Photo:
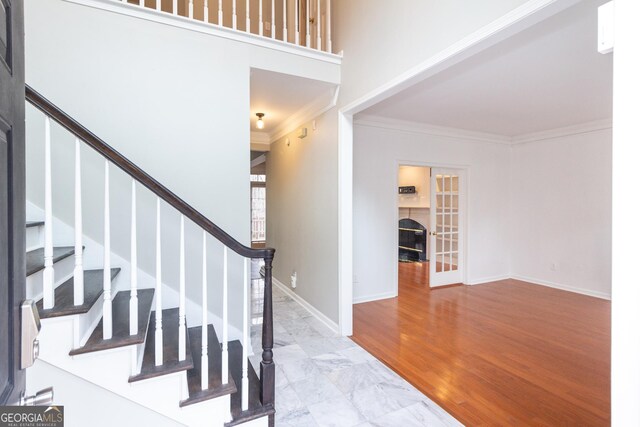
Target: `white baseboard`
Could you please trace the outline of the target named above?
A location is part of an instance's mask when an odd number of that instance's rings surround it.
[[[392,292],[387,292],[371,295],[359,297],[354,297],[353,304],[357,304],[375,301],[387,299],[394,298],[398,296],[397,292],[391,291]]]
[[[486,277],[478,279],[474,279],[466,282],[465,285],[476,285],[491,282],[509,279],[512,276],[508,275],[497,275],[499,276]]]
[[[511,277],[512,279],[519,280],[534,284],[548,287],[571,292],[607,300],[611,300],[611,294],[603,292],[587,290],[566,285],[548,281],[529,277],[520,275],[512,275]]]
[[[285,285],[280,281],[274,277],[272,277],[273,283],[276,286],[288,296],[298,303],[304,308],[312,315],[334,332],[337,334],[340,334],[340,328],[338,324],[337,324],[317,309],[303,298],[294,292]]]

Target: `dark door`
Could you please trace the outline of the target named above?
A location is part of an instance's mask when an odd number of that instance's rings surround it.
[[[25,296],[26,267],[25,261],[25,108],[23,0],[0,0],[0,405],[17,403],[25,386],[25,372],[20,369],[20,316],[19,307]]]

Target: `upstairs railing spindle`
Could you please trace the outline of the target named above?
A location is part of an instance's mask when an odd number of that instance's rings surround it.
[[[43,283],[43,305],[44,309],[50,309],[54,307],[55,303],[54,284],[55,276],[53,262],[53,224],[52,201],[52,176],[51,153],[51,121],[48,115],[45,118],[45,213],[44,236],[44,260]]]

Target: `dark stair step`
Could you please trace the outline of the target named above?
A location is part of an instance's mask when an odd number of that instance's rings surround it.
[[[26,228],[37,227],[43,226],[45,224],[44,221],[27,221],[26,224]]]
[[[129,382],[134,382],[194,368],[189,337],[188,332],[186,338],[186,357],[184,361],[178,361],[179,335],[179,309],[175,308],[162,310],[163,354],[163,364],[159,366],[155,366],[155,329],[156,325],[155,316],[156,311],[152,311],[146,339],[141,371],[140,373],[129,378]]]
[[[129,335],[129,304],[131,291],[121,291],[116,294],[112,302],[112,315],[113,321],[112,338],[107,340],[103,340],[103,330],[102,332],[103,318],[98,324],[85,345],[79,348],[70,351],[70,355],[75,355],[104,350],[114,348],[143,343],[146,335],[154,293],[154,289],[138,289],[138,333],[135,335]]]
[[[234,381],[238,384],[237,391],[231,395],[231,409],[232,421],[224,425],[227,426],[233,426],[266,416],[275,415],[275,410],[272,405],[262,406],[260,395],[260,381],[251,363],[247,360],[248,366],[248,381],[249,385],[248,402],[248,408],[245,412],[241,410],[242,383],[242,344],[237,340],[229,343],[229,361],[231,374]]]
[[[201,390],[201,358],[202,330],[201,326],[189,328],[188,333],[190,340],[194,367],[187,371],[189,398],[180,402],[180,407],[182,407],[233,393],[237,390],[232,376],[229,373],[229,382],[225,385],[222,384],[221,367],[222,354],[221,347],[212,324],[208,326],[209,378],[209,388],[206,390]],[[231,355],[229,355],[230,362],[231,364]]]
[[[74,305],[74,277],[71,278],[55,289],[55,306],[51,309],[47,310],[43,309],[43,301],[42,299],[37,302],[37,307],[41,318],[48,318],[87,313],[103,293],[103,270],[86,270],[84,273],[84,304],[77,306]],[[111,281],[120,273],[120,268],[113,268],[111,271]]]
[[[26,267],[27,277],[44,269],[44,248],[39,248],[26,253]],[[75,252],[74,247],[53,247],[53,262],[54,264],[74,254]]]

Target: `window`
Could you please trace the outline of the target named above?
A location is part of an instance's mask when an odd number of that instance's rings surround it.
[[[266,239],[266,175],[251,175],[251,238],[252,242],[264,242]]]

